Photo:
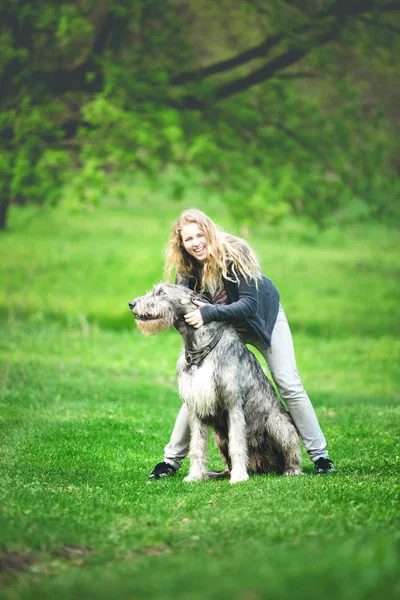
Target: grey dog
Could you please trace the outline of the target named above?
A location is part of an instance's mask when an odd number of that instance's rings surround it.
[[[184,339],[184,345],[177,364],[177,375],[181,399],[187,405],[191,433],[189,475],[183,480],[189,482],[206,479],[207,448],[209,425],[213,428],[215,442],[230,472],[230,484],[248,480],[248,473],[260,474],[274,472],[285,475],[301,475],[299,436],[289,415],[277,397],[271,384],[263,372],[256,358],[241,341],[234,327],[226,323],[212,322],[196,329],[185,322],[184,315],[196,309],[191,300],[199,297],[192,291],[184,286],[162,283],[155,286],[151,292],[128,303],[136,318],[137,326],[144,335],[154,335],[175,327]]]

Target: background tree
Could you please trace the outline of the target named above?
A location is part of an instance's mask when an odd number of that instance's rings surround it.
[[[394,108],[398,92],[394,79],[399,42],[399,3],[392,0],[277,0],[272,3],[261,0],[223,0],[217,4],[206,0],[117,0],[64,2],[5,0],[0,9],[0,227],[4,228],[9,201],[57,202],[62,185],[72,181],[73,193],[88,201],[105,193],[108,172],[142,169],[154,177],[170,164],[177,165],[176,192],[193,183],[194,173],[202,185],[221,189],[234,214],[241,220],[262,218],[274,222],[288,213],[303,214],[322,224],[341,211],[354,216],[397,217],[395,198],[398,193],[398,109]]]

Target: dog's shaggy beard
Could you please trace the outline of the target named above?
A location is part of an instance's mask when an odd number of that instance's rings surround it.
[[[172,327],[174,322],[173,315],[170,310],[161,308],[154,315],[154,309],[145,310],[145,307],[135,307],[134,313],[136,317],[136,323],[139,330],[146,336],[154,335],[165,331]]]
[[[148,336],[157,334],[163,332],[167,330],[171,327],[170,323],[161,318],[156,319],[145,319],[147,320],[136,319],[136,323],[138,328],[144,335]]]

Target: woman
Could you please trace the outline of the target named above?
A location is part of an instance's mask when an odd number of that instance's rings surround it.
[[[191,209],[182,213],[173,227],[167,248],[166,271],[168,279],[175,268],[177,282],[209,297],[213,304],[206,304],[196,300],[192,301],[198,308],[185,315],[185,321],[196,329],[211,321],[226,321],[234,325],[244,343],[252,345],[258,349],[265,359],[280,395],[285,402],[318,474],[336,471],[334,465],[328,457],[325,440],[312,405],[302,385],[297,370],[291,334],[284,310],[280,304],[280,295],[272,282],[262,275],[257,257],[245,241],[221,231],[212,220],[199,210]],[[183,405],[178,415],[170,441],[165,449],[164,461],[156,465],[149,478],[158,479],[175,474],[189,450],[190,434],[187,408]]]

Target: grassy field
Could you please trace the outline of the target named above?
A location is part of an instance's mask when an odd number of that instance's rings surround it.
[[[399,524],[398,479],[400,461],[398,368],[400,352],[398,233],[375,226],[319,233],[289,224],[282,230],[260,230],[248,238],[262,259],[264,272],[277,284],[293,332],[299,371],[315,407],[339,473],[332,476],[316,476],[305,453],[302,478],[252,477],[248,482],[231,487],[227,481],[183,484],[188,464],[172,479],[149,483],[147,477],[154,464],[160,460],[180,404],[174,374],[181,341],[174,330],[150,339],[139,334],[126,304],[162,278],[162,251],[171,221],[183,206],[154,197],[153,201],[110,205],[98,210],[12,209],[9,230],[0,236],[0,597],[8,600],[68,598],[167,599],[231,598],[241,600],[268,598],[395,598],[400,592],[398,569]],[[227,229],[240,234],[217,201],[199,205]],[[220,459],[210,446],[210,467],[221,467]]]

